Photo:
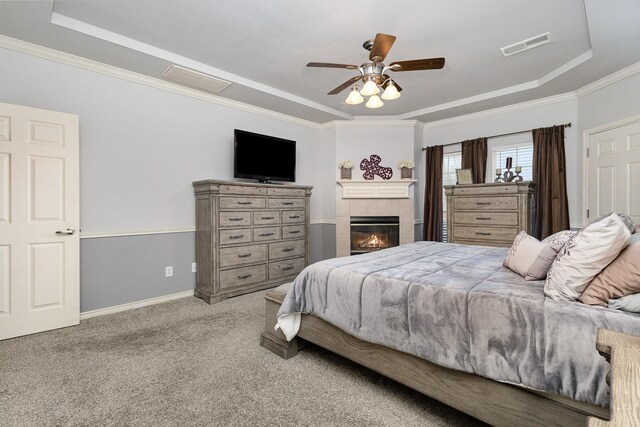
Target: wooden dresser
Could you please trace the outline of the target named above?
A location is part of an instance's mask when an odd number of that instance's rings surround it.
[[[196,253],[197,269],[195,295],[209,303],[218,302],[226,298],[278,285],[292,280],[309,262],[309,211],[311,190],[309,186],[264,184],[211,180],[193,182],[196,200]]]
[[[528,180],[515,183],[491,183],[485,184],[451,185],[444,186],[447,199],[447,238],[448,242],[491,246],[510,247],[517,234],[523,230],[531,234],[534,184]]]

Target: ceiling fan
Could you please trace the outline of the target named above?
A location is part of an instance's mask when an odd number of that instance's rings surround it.
[[[396,40],[396,36],[378,33],[374,39],[368,40],[363,43],[363,48],[370,51],[369,62],[359,65],[313,62],[308,63],[306,67],[337,68],[343,68],[351,70],[357,70],[361,73],[348,80],[328,93],[334,96],[353,84],[352,90],[346,102],[353,105],[364,101],[363,96],[371,96],[365,106],[371,108],[379,108],[384,104],[377,95],[380,91],[379,86],[385,89],[381,99],[389,100],[399,98],[402,88],[385,72],[413,71],[435,69],[440,69],[444,66],[445,58],[433,58],[402,61],[396,61],[387,66],[382,62]],[[363,87],[360,91],[356,83],[360,80],[364,83]]]

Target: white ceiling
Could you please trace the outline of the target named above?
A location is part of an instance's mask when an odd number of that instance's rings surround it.
[[[399,2],[326,0],[319,2],[284,0],[211,1],[207,0],[98,0],[88,1],[0,1],[0,34],[48,47],[158,78],[173,62],[233,82],[218,95],[320,123],[331,120],[373,115],[429,121],[572,91],[640,60],[640,1],[636,0],[475,0],[404,0]],[[344,104],[348,90],[333,96],[325,94],[356,74],[346,69],[306,68],[308,62],[333,62],[359,65],[367,61],[368,53],[361,44],[379,32],[396,35],[397,39],[385,62],[444,56],[447,62],[442,70],[399,72],[392,75],[404,89],[402,97],[377,110]],[[498,48],[550,31],[552,43],[505,58]]]

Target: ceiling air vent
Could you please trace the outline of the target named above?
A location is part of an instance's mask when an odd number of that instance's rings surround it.
[[[548,43],[551,41],[549,34],[549,32],[542,34],[514,44],[504,47],[500,48],[500,52],[501,51],[505,57],[528,50]]]
[[[213,93],[218,93],[231,84],[230,82],[202,73],[175,65],[171,65],[163,74],[164,77],[168,79],[194,88]]]

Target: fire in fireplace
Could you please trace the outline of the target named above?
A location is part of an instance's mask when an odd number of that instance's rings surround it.
[[[351,255],[360,254],[391,247],[399,245],[399,216],[365,216],[363,217],[351,217],[350,222]]]

